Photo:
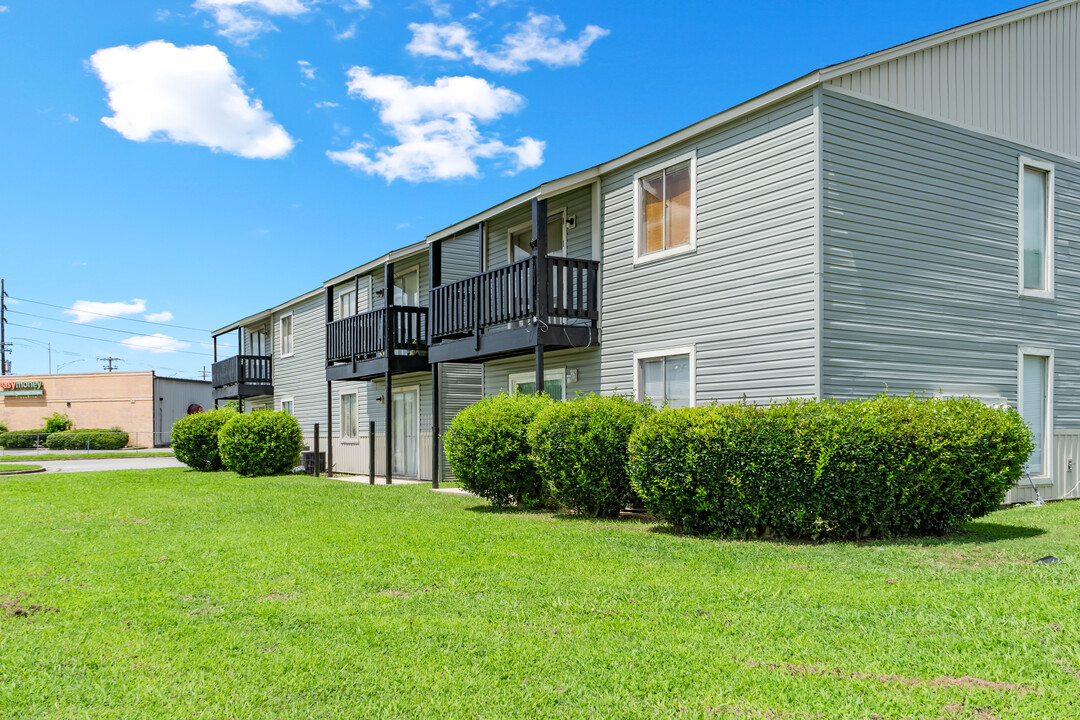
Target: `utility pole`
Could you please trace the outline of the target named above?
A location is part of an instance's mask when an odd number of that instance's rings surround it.
[[[205,366],[203,366],[202,371],[202,377],[203,381],[207,381],[207,370]]]
[[[103,362],[107,362],[107,365],[103,369],[111,373],[116,369],[114,366],[114,362],[118,363],[123,361],[121,358],[108,356],[103,358],[97,358],[98,360]]]
[[[4,283],[5,279],[0,279],[0,375],[6,375],[8,366],[7,356],[8,346],[5,335],[5,326],[7,321],[5,316],[6,308],[6,299],[7,295]]]

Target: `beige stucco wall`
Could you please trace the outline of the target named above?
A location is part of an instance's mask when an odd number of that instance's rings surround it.
[[[44,396],[0,396],[0,418],[10,430],[26,430],[42,428],[44,422],[42,418],[56,412],[67,414],[74,422],[76,428],[108,428],[116,425],[131,434],[130,443],[134,445],[152,445],[154,425],[154,373],[150,371],[51,375],[34,375],[4,376],[2,380],[15,382],[40,381],[44,384]]]

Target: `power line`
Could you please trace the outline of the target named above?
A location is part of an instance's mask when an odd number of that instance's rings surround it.
[[[82,326],[83,323],[29,313],[23,311],[7,310],[12,313],[49,321]],[[95,329],[127,335],[143,337],[155,337],[155,335],[143,333],[138,333],[133,331],[99,326],[95,326]],[[173,338],[185,342],[193,343],[204,342],[189,339]]]
[[[9,322],[6,324],[16,327],[48,333],[68,336],[119,344],[131,349],[131,346],[119,341],[111,339],[84,335],[40,328]],[[174,352],[201,356],[204,357],[211,357],[212,353],[205,353],[181,350],[177,349],[170,352]]]
[[[201,332],[210,333],[211,331],[207,329],[184,326],[173,324],[156,322],[135,318],[130,318],[85,310],[80,310],[77,312],[108,318],[132,322],[136,322],[158,326],[171,327]],[[8,295],[14,300],[71,311],[71,307],[64,306],[12,296]]]

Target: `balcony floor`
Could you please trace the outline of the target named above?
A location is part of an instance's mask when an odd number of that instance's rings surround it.
[[[534,325],[519,327],[481,333],[478,339],[474,336],[439,341],[429,346],[428,358],[431,363],[454,362],[482,362],[498,358],[525,354],[534,351],[536,346],[541,345],[547,350],[600,346],[599,331],[593,327],[578,325],[548,325],[546,330]]]
[[[428,357],[423,355],[393,355],[388,359],[384,356],[337,363],[326,367],[326,379],[335,381],[350,380],[371,380],[384,377],[388,369],[393,374],[398,374],[429,371],[430,367]]]
[[[254,397],[259,396],[271,396],[275,393],[272,385],[260,384],[235,384],[222,387],[213,387],[212,396],[214,400],[225,400]]]

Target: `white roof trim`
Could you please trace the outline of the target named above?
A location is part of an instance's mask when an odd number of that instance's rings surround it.
[[[273,314],[290,306],[313,298],[318,296],[324,291],[321,287],[294,298],[269,309],[261,311],[212,332],[212,337],[216,337],[241,327],[246,327],[260,321],[270,318]]]
[[[387,262],[392,262],[408,256],[427,251],[427,241],[421,241],[399,249],[393,250],[382,256],[334,277],[324,282],[323,288],[333,286],[359,275],[365,275],[379,268]]]

